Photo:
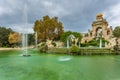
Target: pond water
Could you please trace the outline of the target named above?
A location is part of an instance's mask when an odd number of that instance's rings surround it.
[[[21,51],[0,51],[0,80],[120,80],[120,57],[119,55],[115,56],[113,55],[95,56],[73,56],[65,55],[47,54],[39,54],[35,51],[34,50],[30,50],[29,53],[32,55],[29,57],[25,57],[21,56]]]

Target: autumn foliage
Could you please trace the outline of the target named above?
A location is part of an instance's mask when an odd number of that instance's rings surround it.
[[[36,34],[37,31],[38,37],[39,42],[41,40],[48,40],[46,39],[55,40],[59,40],[60,38],[60,36],[63,32],[63,27],[61,22],[59,22],[57,17],[50,18],[49,16],[44,16],[42,20],[37,20],[35,21],[33,29]]]
[[[10,45],[11,44],[20,42],[21,40],[21,35],[17,32],[13,33],[10,33],[9,38],[8,37],[9,40]]]

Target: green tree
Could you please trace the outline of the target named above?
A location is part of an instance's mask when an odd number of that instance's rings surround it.
[[[114,37],[120,38],[120,26],[119,26],[115,27],[115,28],[113,32]]]
[[[35,38],[34,34],[30,33],[28,35],[28,45],[34,45],[35,43]]]
[[[116,41],[116,45],[113,47],[116,54],[118,54],[120,47],[119,49],[118,40],[117,39],[120,38],[120,26],[119,26],[115,27],[115,28],[113,32],[114,37],[116,37]]]
[[[82,37],[81,33],[69,31],[65,32],[61,35],[60,40],[66,44],[68,36],[72,35],[71,34],[75,36],[77,39],[78,37],[78,41],[81,41]]]
[[[13,33],[13,30],[10,28],[0,27],[0,47],[9,47],[10,45],[8,39],[10,33]]]
[[[65,32],[61,35],[60,40],[65,43],[66,43],[68,36],[72,34],[72,32],[70,31],[66,31],[68,32]]]
[[[60,38],[60,36],[63,32],[63,27],[61,22],[59,22],[57,17],[50,18],[49,16],[44,16],[42,20],[37,20],[35,21],[33,29],[34,29],[34,32],[37,32],[39,41],[42,40],[50,39],[51,40],[59,40]]]

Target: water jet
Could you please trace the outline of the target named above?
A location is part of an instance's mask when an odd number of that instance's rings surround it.
[[[24,28],[24,32],[22,34],[22,44],[23,52],[23,56],[27,57],[31,55],[29,54],[28,53],[28,29],[27,25],[28,27],[27,20],[27,12],[28,8],[27,10],[27,4],[25,4],[24,7],[23,14]]]

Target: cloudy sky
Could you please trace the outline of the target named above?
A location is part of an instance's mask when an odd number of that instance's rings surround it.
[[[80,32],[87,32],[89,28],[90,29],[91,29],[91,25],[94,20],[95,22],[95,17],[97,13],[102,13],[104,14],[104,18],[109,22],[109,26],[113,26],[113,28],[116,26],[120,25],[120,0],[0,0],[0,26],[3,26],[12,28],[14,30],[21,32],[25,29],[25,24],[24,26],[27,17],[27,27],[29,31],[29,32],[33,32],[33,28],[32,30],[34,24],[33,24],[35,20],[40,19],[42,19],[43,16],[48,15],[51,17],[58,16],[59,22],[60,20],[63,24],[65,32],[66,31],[68,30]],[[27,7],[24,6],[27,5]]]

